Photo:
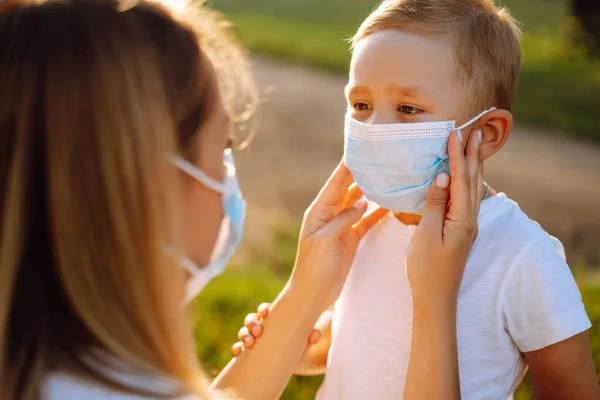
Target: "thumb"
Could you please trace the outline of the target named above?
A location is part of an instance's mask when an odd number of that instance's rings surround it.
[[[312,345],[316,344],[321,340],[322,336],[322,332],[318,329],[313,329],[309,337],[308,343],[309,341],[309,346]]]
[[[450,197],[450,193],[449,189],[450,185],[450,175],[446,173],[439,173],[433,181],[428,191],[424,213],[420,225],[440,234],[441,235]]]
[[[351,228],[355,224],[360,221],[367,209],[367,200],[361,200],[352,207],[348,208],[344,210],[339,214],[322,229],[326,230],[330,234],[334,236],[338,236],[345,230]]]

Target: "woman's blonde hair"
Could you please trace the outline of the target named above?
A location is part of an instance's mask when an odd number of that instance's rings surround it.
[[[168,162],[168,156],[179,151],[189,158],[196,156],[188,151],[212,109],[216,87],[209,59],[215,64],[221,88],[232,109],[243,103],[242,120],[252,113],[256,96],[242,52],[226,31],[226,24],[212,10],[179,2],[169,7],[156,1],[120,2],[112,0],[11,0],[0,7],[0,397],[4,400],[37,399],[45,375],[54,371],[64,371],[120,390],[167,397],[190,391],[209,400],[208,382],[196,358],[191,326],[181,309],[184,273],[163,251],[163,245],[177,243],[178,224],[176,206],[179,193],[177,172]],[[179,383],[172,390],[157,393],[119,381],[113,358],[139,372],[168,377]]]

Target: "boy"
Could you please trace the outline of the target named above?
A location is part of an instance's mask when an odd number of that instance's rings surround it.
[[[457,125],[466,123],[462,130],[465,138],[472,132],[481,136],[481,158],[488,159],[503,147],[512,127],[511,106],[515,95],[521,60],[518,26],[506,11],[497,9],[491,0],[386,0],[366,19],[353,39],[353,55],[346,94],[347,100],[345,162],[367,198],[395,212],[368,233],[361,243],[345,287],[331,315],[324,314],[320,323],[324,338],[308,350],[297,372],[304,374],[327,373],[317,398],[321,400],[402,399],[410,353],[412,322],[412,297],[404,269],[406,250],[419,219],[428,185],[437,173],[447,168],[443,137]],[[563,246],[523,213],[514,202],[490,189],[481,205],[478,237],[467,264],[459,298],[457,321],[461,390],[463,399],[509,399],[529,367],[536,399],[600,399],[587,333],[590,326],[578,289],[565,260]]]

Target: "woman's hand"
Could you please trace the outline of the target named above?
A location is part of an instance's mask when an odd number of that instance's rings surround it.
[[[388,210],[379,208],[366,216],[367,202],[362,200],[363,195],[353,182],[353,177],[342,161],[341,162],[305,214],[301,230],[297,259],[290,281],[291,286],[299,286],[308,290],[307,295],[322,302],[323,310],[335,302],[340,293],[354,258],[360,239],[379,221],[388,214]]]
[[[353,181],[350,173],[341,162],[305,214],[300,237],[297,259],[290,280],[269,308],[269,318],[263,321],[264,329],[261,333],[261,340],[254,343],[252,351],[245,352],[232,360],[213,382],[212,388],[219,390],[231,389],[241,398],[249,400],[275,399],[280,397],[291,375],[297,368],[306,350],[307,339],[321,315],[337,298],[349,272],[359,241],[369,229],[387,214],[387,210],[377,210],[365,217],[366,203],[358,203],[362,197],[362,193],[352,185]]]
[[[461,397],[459,378],[456,323],[458,294],[469,253],[477,235],[477,219],[484,192],[484,188],[479,150],[481,135],[480,131],[473,131],[464,147],[459,133],[450,134],[448,147],[451,175],[439,174],[429,189],[424,215],[413,238],[407,257],[406,268],[412,291],[413,301],[413,328],[410,360],[404,394],[405,400],[426,399],[440,399],[455,400]]]
[[[482,175],[483,166],[479,158],[479,135],[474,131],[468,138],[464,147],[457,134],[452,134],[449,139],[448,149],[450,160],[450,176],[444,173],[437,176],[429,190],[424,214],[411,243],[407,256],[406,267],[415,306],[445,307],[447,304],[455,307],[464,270],[470,251],[478,232],[477,219],[485,188]]]

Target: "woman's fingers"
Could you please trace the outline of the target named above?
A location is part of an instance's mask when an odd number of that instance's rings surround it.
[[[471,205],[474,215],[477,216],[476,211],[478,207],[478,203],[481,201],[481,197],[479,196],[480,186],[482,182],[480,182],[481,177],[479,175],[480,166],[481,162],[479,153],[480,145],[481,131],[477,129],[474,129],[469,136],[466,146],[465,153],[466,164],[469,177],[469,182],[471,197]]]
[[[389,214],[389,210],[379,207],[379,208],[370,213],[353,226],[353,228],[357,235],[360,240],[367,232],[381,220]]]
[[[339,237],[345,230],[350,228],[361,220],[367,209],[367,201],[360,201],[353,206],[344,210],[326,225],[322,229],[322,233],[328,237]]]
[[[452,215],[463,217],[465,213],[471,213],[471,185],[469,172],[467,166],[463,144],[459,138],[468,139],[457,131],[450,134],[448,145],[448,151],[450,162],[450,170],[451,180],[450,193],[451,203],[450,210]]]
[[[357,185],[358,184],[354,183],[349,187],[349,189],[345,198],[342,205],[342,209],[345,209],[351,207],[364,197],[363,193]]]
[[[483,171],[484,171],[483,162],[480,162],[479,166],[478,177],[479,175],[478,193],[478,197],[481,201],[477,202],[476,205],[476,215],[478,216],[479,214],[481,203],[485,198],[487,190],[487,185],[484,181],[483,176],[484,176]]]
[[[348,191],[349,186],[354,182],[351,174],[342,160],[338,165],[315,199],[315,204],[324,205],[336,205],[341,201]]]
[[[450,176],[446,173],[439,173],[434,179],[429,188],[427,195],[424,214],[419,225],[422,229],[426,229],[441,238],[443,234],[443,227],[447,212],[448,206],[450,199]]]

